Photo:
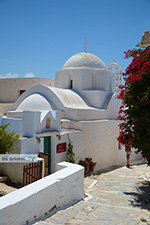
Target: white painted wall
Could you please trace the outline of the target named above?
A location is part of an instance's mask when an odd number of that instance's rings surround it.
[[[53,130],[60,131],[61,129],[60,112],[61,111],[52,111],[45,110],[41,111],[23,111],[23,136],[30,137],[32,137],[44,131]],[[50,118],[50,128],[47,129],[46,126],[46,120],[49,116]]]
[[[104,91],[100,90],[80,90],[82,91],[78,92],[81,97],[83,97],[83,99],[87,99],[84,101],[87,101],[89,106],[96,108],[102,108],[106,98],[108,96],[109,92]]]
[[[113,73],[111,73],[110,77],[111,81],[110,86],[110,90],[112,93],[116,92],[115,85],[115,74]]]
[[[51,131],[55,130],[56,132],[60,132],[61,130],[60,111],[52,111],[45,110],[41,111],[23,111],[23,119],[13,118],[9,118],[2,116],[0,116],[0,124],[2,123],[7,124],[5,123],[10,123],[7,129],[10,132],[14,130],[14,131],[25,137],[19,139],[19,143],[17,147],[16,151],[23,154],[37,154],[43,150],[43,146],[38,141],[36,137],[36,136],[44,131]],[[46,129],[46,121],[47,117],[50,117],[50,128]]]
[[[113,75],[113,73],[107,70],[96,69],[80,68],[70,68],[68,69],[63,69],[56,71],[56,78],[55,83],[56,87],[63,88],[70,88],[70,80],[73,80],[73,90],[77,91],[82,90],[102,90],[110,92],[113,92],[115,87],[115,78]],[[113,84],[114,82],[114,86]]]
[[[21,119],[15,118],[9,118],[2,116],[0,116],[0,124],[5,123],[3,124],[10,123],[7,128],[8,131],[10,132],[14,131],[13,130],[21,135],[25,134],[25,131],[28,133],[26,133],[29,138],[25,137],[19,138],[15,151],[11,152],[11,154],[38,154],[41,150],[41,146],[38,142],[36,138],[36,133],[34,133],[38,131],[40,125],[38,123],[36,128],[34,122],[34,113],[32,114],[31,112],[31,114],[33,117],[28,117],[28,112],[24,112],[27,116],[27,120],[26,122]],[[23,128],[23,124],[25,124],[26,126],[30,125],[29,126],[24,132]],[[41,112],[39,112],[35,115],[41,115]],[[60,123],[60,120],[59,120],[55,123]],[[28,121],[28,118],[31,118],[31,120]],[[42,124],[40,128],[42,131]],[[45,129],[45,125],[44,123],[44,127]],[[31,121],[30,122],[30,123],[27,122]],[[32,136],[29,136],[30,134]],[[39,120],[40,122],[40,119]],[[60,127],[60,124],[59,125]],[[38,126],[38,129],[37,128]]]
[[[40,150],[40,146],[35,136],[32,138],[33,137],[29,138],[25,138],[21,139],[21,154],[38,154]]]
[[[67,157],[66,155],[67,153],[67,149],[66,152],[58,153],[57,152],[57,145],[63,143],[67,143],[67,148],[68,150],[69,138],[73,146],[73,150],[75,153],[76,163],[78,162],[82,151],[82,132],[78,130],[75,130],[71,129],[73,130],[62,131],[59,135],[60,139],[59,140],[58,136],[54,136],[51,138],[52,156],[51,154],[52,159],[51,166],[51,171],[54,172],[56,171],[56,167],[57,163],[62,161],[66,161]]]
[[[33,183],[22,188],[16,191],[6,195],[0,198],[0,225],[19,225],[26,224],[27,221],[30,222],[35,220],[35,215],[37,219],[38,218],[51,211],[53,207],[58,209],[65,206],[75,203],[83,198],[84,182],[84,168],[78,165],[72,164],[65,162],[63,162],[58,164],[59,169],[62,169],[57,172]]]
[[[82,150],[80,154],[80,158],[83,159],[87,157],[92,157],[95,162],[97,162],[96,169],[106,167],[108,167],[112,165],[126,165],[126,157],[124,149],[120,150],[118,148],[118,142],[116,138],[117,137],[119,132],[118,127],[119,121],[117,120],[97,120],[93,121],[82,121],[78,122],[72,121],[65,121],[62,123],[62,127],[67,128],[73,128],[82,130]],[[133,161],[137,160],[142,159],[141,155],[132,154],[132,156],[131,160]]]
[[[120,106],[121,106],[122,101],[119,99],[117,97],[118,94],[116,93],[114,93],[109,102],[106,113],[106,118],[109,119],[116,119],[117,121],[117,118]],[[119,121],[118,121],[119,123],[121,122]]]
[[[8,131],[11,132],[14,130],[15,132],[20,134],[21,135],[23,131],[23,122],[21,118],[14,118],[2,117],[0,123],[1,125],[2,123],[5,124],[9,123],[8,127],[7,128]]]
[[[55,87],[62,88],[69,88],[70,87],[69,84],[69,70],[65,71],[67,70],[63,71],[65,70],[62,71],[61,69],[57,71],[56,70],[55,77]],[[62,78],[63,75],[63,80]]]
[[[33,86],[37,85],[38,84],[43,84],[49,86],[54,86],[54,80],[46,78],[34,77],[30,77],[32,78],[14,78],[0,79],[0,102],[7,103],[11,103],[16,101],[16,100],[19,96],[20,95],[19,91],[22,90],[27,90]]]

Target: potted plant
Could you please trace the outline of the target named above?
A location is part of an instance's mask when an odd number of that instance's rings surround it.
[[[81,164],[84,168],[84,174],[86,175],[88,173],[88,169],[89,165],[86,160],[80,160],[79,163],[80,166]]]
[[[89,163],[89,171],[92,172],[93,172],[95,167],[97,163],[91,160]]]
[[[74,150],[73,152],[73,144],[70,142],[68,145],[67,158],[67,162],[74,163],[76,162]]]
[[[87,164],[87,170],[89,170],[89,165],[92,160],[93,159],[88,157],[86,158],[85,159],[85,160]]]

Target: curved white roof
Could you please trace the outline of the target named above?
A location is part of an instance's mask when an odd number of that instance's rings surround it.
[[[67,60],[63,67],[63,69],[74,68],[95,68],[100,69],[107,70],[107,68],[104,62],[99,58],[95,55],[94,54],[82,52],[72,56],[72,57]]]
[[[52,110],[52,108],[48,101],[42,96],[39,94],[32,94],[30,95],[21,102],[18,107],[17,110],[35,110],[33,111],[38,110]]]
[[[71,90],[67,89],[62,89],[54,87],[50,87],[43,85],[37,85],[33,87],[32,87],[25,92],[17,99],[15,103],[11,105],[5,110],[5,114],[11,112],[9,111],[16,113],[20,111],[28,110],[33,111],[42,110],[60,110],[61,112],[61,118],[67,119],[78,120],[84,120],[103,119],[107,118],[107,114],[109,113],[109,117],[114,118],[114,114],[116,119],[117,115],[117,113],[115,116],[115,110],[112,117],[111,116],[111,110],[108,110],[108,112],[106,115],[106,109],[100,109],[91,107],[87,105],[84,101],[78,94]],[[22,118],[22,115],[19,115],[18,118]],[[112,102],[112,106],[110,107],[113,107],[114,102]],[[106,108],[108,109],[108,102]],[[11,116],[12,118],[12,113]]]

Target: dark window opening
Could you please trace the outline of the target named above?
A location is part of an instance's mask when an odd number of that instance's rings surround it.
[[[70,80],[70,87],[72,90],[73,86],[73,80]]]
[[[26,90],[20,90],[20,95],[24,93]]]

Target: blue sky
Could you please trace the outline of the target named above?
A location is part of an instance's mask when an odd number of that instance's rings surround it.
[[[56,71],[62,68],[65,62],[74,54],[84,51],[84,40],[87,36],[87,52],[93,53],[103,60],[107,67],[114,59],[119,62],[120,67],[124,70],[131,60],[124,59],[124,51],[134,48],[140,41],[145,30],[150,30],[150,0],[0,0],[0,77],[14,77],[37,76],[50,78],[54,79]]]

